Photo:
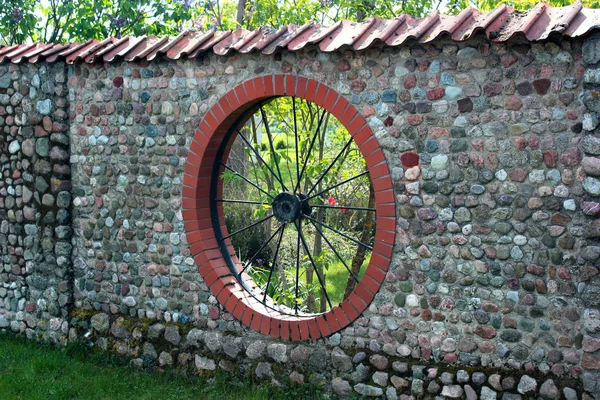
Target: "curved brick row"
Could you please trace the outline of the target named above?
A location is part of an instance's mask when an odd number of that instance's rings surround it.
[[[270,75],[251,79],[235,87],[219,100],[209,111],[196,132],[188,156],[183,183],[183,213],[188,242],[200,272],[215,297],[231,314],[247,326],[266,335],[287,340],[306,340],[329,336],[350,324],[367,308],[382,284],[389,266],[395,237],[395,206],[391,179],[385,157],[374,135],[365,120],[349,102],[334,90],[311,79],[290,75]],[[243,114],[253,110],[261,101],[278,96],[294,96],[308,100],[324,108],[339,120],[349,131],[366,161],[375,192],[377,219],[375,242],[372,256],[364,276],[352,294],[337,307],[324,314],[292,317],[269,308],[261,304],[242,288],[223,259],[213,231],[209,205],[210,181],[217,151],[227,133]],[[236,253],[228,243],[233,258]],[[222,208],[217,211],[222,218]]]

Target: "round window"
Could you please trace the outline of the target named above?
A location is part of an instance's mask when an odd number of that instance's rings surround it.
[[[356,109],[334,90],[307,78],[281,75],[254,78],[238,86],[221,98],[206,115],[195,136],[188,157],[184,179],[183,204],[188,241],[200,272],[211,291],[228,311],[250,328],[279,338],[295,340],[312,339],[327,336],[345,327],[363,312],[379,289],[389,265],[395,234],[395,206],[389,170],[377,141],[363,118]]]

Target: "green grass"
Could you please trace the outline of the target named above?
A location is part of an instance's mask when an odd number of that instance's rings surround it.
[[[329,266],[328,270],[326,272],[326,284],[325,284],[327,292],[332,304],[337,305],[343,300],[344,291],[346,287],[349,273],[343,264],[339,261]],[[365,261],[358,275],[359,281],[365,273],[367,263]],[[352,259],[346,261],[346,264],[351,268]],[[367,257],[368,262],[369,257]]]
[[[310,386],[291,386],[285,390],[276,388],[268,384],[253,382],[247,378],[241,378],[223,373],[218,373],[212,378],[200,376],[186,376],[169,373],[147,373],[136,371],[126,365],[128,360],[97,352],[92,352],[82,345],[71,345],[64,349],[39,344],[6,334],[0,334],[0,399],[108,399],[200,399],[204,400],[237,399],[287,399],[291,397],[311,399],[323,397],[320,393]]]

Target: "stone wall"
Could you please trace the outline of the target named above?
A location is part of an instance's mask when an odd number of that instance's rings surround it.
[[[392,399],[403,395],[494,398],[501,391],[504,398],[539,395],[554,398],[598,393],[600,319],[598,291],[600,164],[598,36],[587,39],[538,43],[514,42],[493,45],[480,38],[457,44],[452,42],[323,53],[312,47],[295,53],[213,55],[188,60],[75,65],[67,68],[64,64],[0,66],[1,198],[2,287],[0,291],[0,326],[63,341],[88,336],[103,349],[130,355],[136,364],[187,369],[248,371],[262,378],[324,384],[338,393],[383,394]],[[387,278],[367,311],[347,328],[324,340],[289,343],[250,331],[220,306],[199,274],[186,240],[182,211],[183,172],[192,137],[206,112],[232,87],[256,76],[281,73],[305,76],[327,85],[346,97],[367,120],[385,154],[392,174],[397,206],[397,240]],[[406,165],[417,153],[419,166]],[[69,147],[72,178],[65,158]]]
[[[68,331],[68,317],[72,302],[71,231],[71,208],[69,150],[69,133],[67,73],[65,64],[33,65],[12,65],[0,66],[0,121],[2,177],[0,184],[0,245],[2,260],[0,299],[0,326],[34,336],[34,331],[47,334],[55,340],[63,342]]]

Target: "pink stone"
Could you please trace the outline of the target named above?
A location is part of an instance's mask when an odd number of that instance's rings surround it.
[[[444,361],[451,364],[456,362],[458,358],[458,355],[455,353],[449,353],[444,356]]]
[[[363,111],[363,115],[366,119],[367,118],[376,114],[375,109],[371,106],[367,104],[367,105],[364,106]]]
[[[485,96],[490,97],[496,96],[502,93],[502,92],[504,88],[502,84],[493,82],[491,82],[484,85],[484,92]]]
[[[582,347],[585,352],[589,352],[591,353],[597,351],[600,347],[600,339],[596,338],[585,338],[582,343]]]
[[[490,339],[496,336],[496,331],[491,327],[480,325],[478,325],[475,330],[475,334],[483,338]]]
[[[444,96],[445,92],[443,88],[437,88],[427,92],[427,98],[432,101],[434,100],[438,100],[442,98]]]
[[[527,177],[528,173],[527,171],[521,168],[515,168],[511,169],[509,174],[510,178],[512,181],[521,182],[525,181],[526,177]]]
[[[447,129],[439,127],[433,127],[429,129],[429,136],[433,139],[437,139],[440,137],[449,137],[450,133]]]
[[[571,279],[572,275],[571,274],[566,268],[562,267],[560,269],[559,267],[558,274],[559,278],[564,279]]]
[[[543,153],[544,164],[545,163],[547,167],[552,168],[556,167],[556,166],[558,159],[558,153],[554,150],[548,150]]]
[[[360,92],[364,91],[366,87],[367,86],[365,82],[360,80],[356,80],[351,83],[351,88],[353,91]]]
[[[586,369],[591,369],[596,370],[600,369],[600,359],[597,357],[589,353],[584,353],[581,360],[581,367],[585,368]]]
[[[416,87],[417,81],[415,76],[411,74],[411,75],[406,76],[404,79],[404,87],[407,89],[411,89],[415,87]]]
[[[371,356],[369,360],[372,365],[376,368],[380,370],[385,370],[388,366],[389,362],[388,358],[385,357],[381,355],[376,354]]]
[[[561,163],[562,163],[566,166],[576,166],[579,164],[580,160],[580,153],[578,148],[573,148],[575,149],[568,150],[562,153],[561,158],[560,156]]]
[[[494,351],[495,349],[495,347],[493,343],[489,341],[483,341],[479,343],[478,344],[478,348],[480,352],[485,353],[490,353]]]
[[[596,202],[582,202],[581,205],[582,210],[584,214],[591,216],[596,216],[600,214],[600,203]]]
[[[471,143],[473,150],[481,152],[484,151],[484,141],[482,140],[475,140],[471,142]]]
[[[530,136],[529,139],[529,147],[532,149],[536,149],[539,147],[540,141],[539,137],[537,136]]]
[[[527,147],[528,143],[527,139],[525,137],[521,136],[514,139],[514,143],[515,147],[519,150],[523,150]]]
[[[409,124],[415,126],[421,124],[423,120],[423,116],[421,115],[410,115],[409,114],[408,119]]]
[[[522,103],[520,99],[515,96],[511,96],[507,98],[505,107],[509,110],[520,110],[522,107]]]
[[[214,306],[213,306],[209,308],[209,317],[214,320],[218,319],[220,314],[220,311],[218,307]]]
[[[581,357],[578,351],[565,351],[564,354],[564,360],[566,363],[573,364],[578,364],[580,360]]]

